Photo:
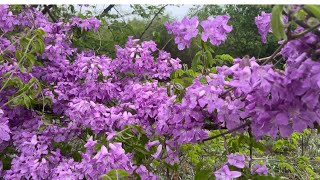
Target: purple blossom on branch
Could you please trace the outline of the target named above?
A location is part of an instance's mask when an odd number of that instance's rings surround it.
[[[268,169],[266,165],[266,164],[261,165],[259,164],[255,164],[252,170],[252,174],[256,173],[260,175],[268,175]]]
[[[201,35],[202,40],[206,42],[208,39],[209,38],[210,39],[210,43],[216,46],[218,46],[222,44],[227,38],[227,34],[231,32],[232,30],[232,26],[230,26],[227,24],[230,17],[226,15],[220,15],[214,18],[210,16],[208,19],[201,22],[201,25],[203,29],[203,31]]]
[[[199,23],[198,19],[199,18],[195,16],[190,19],[187,17],[183,18],[179,23],[179,21],[175,21],[170,24],[167,21],[165,24],[166,29],[167,29],[169,34],[173,34],[175,37],[175,42],[178,46],[178,49],[181,50],[185,49],[186,47],[189,48],[191,43],[191,39],[197,36],[198,34],[198,30],[197,28]]]
[[[244,168],[245,166],[245,156],[241,154],[229,154],[231,155],[227,155],[228,161],[229,164],[234,166],[238,168]]]
[[[214,172],[216,179],[217,180],[232,180],[234,178],[240,177],[242,175],[241,172],[235,171],[230,171],[229,167],[226,165],[225,164],[222,168]]]
[[[266,43],[267,40],[266,39],[268,33],[271,32],[272,32],[270,23],[271,21],[271,13],[265,13],[264,10],[261,14],[256,17],[255,18],[255,24],[257,25],[260,36],[261,34],[262,42],[265,43]]]

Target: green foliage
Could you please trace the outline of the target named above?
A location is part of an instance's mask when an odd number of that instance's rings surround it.
[[[124,170],[120,169],[112,169],[114,170],[110,170],[108,173],[101,176],[102,180],[118,180],[127,179],[127,178],[129,175],[129,173]]]
[[[213,174],[211,170],[209,169],[203,169],[203,165],[205,165],[201,162],[199,162],[196,166],[195,170],[196,172],[194,178],[194,180],[201,180],[205,179],[208,180],[215,179]]]
[[[311,4],[303,6],[305,7],[305,9],[309,10],[316,18],[320,19],[320,6],[318,5],[309,5]]]
[[[11,169],[11,163],[14,156],[17,153],[14,147],[12,146],[7,146],[6,148],[1,151],[3,152],[0,152],[0,164],[2,161],[2,166],[3,170],[7,170]],[[0,165],[1,167],[1,163]]]
[[[284,6],[282,5],[275,5],[272,10],[271,24],[272,30],[272,31],[274,35],[278,40],[287,39],[284,27],[283,21],[283,17],[282,13]]]

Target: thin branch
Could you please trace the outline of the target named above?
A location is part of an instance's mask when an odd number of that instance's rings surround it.
[[[289,40],[284,41],[277,49],[262,65],[264,65],[273,60],[285,45],[291,40],[299,38],[312,31],[318,28],[319,26],[320,28],[320,23],[316,25],[312,27],[311,27],[308,29],[300,33],[299,33],[291,36],[293,37]]]
[[[49,17],[51,18],[53,22],[57,22],[55,17],[54,17],[50,11],[50,9],[54,6],[52,5],[47,5],[49,6],[45,5],[44,4],[44,9],[42,10],[42,14],[46,15],[44,14],[48,13]]]
[[[54,17],[50,11],[48,11],[48,14],[50,18],[51,18],[53,22],[57,22],[56,18]]]
[[[308,26],[310,25],[308,25],[302,20],[299,20],[294,17],[294,19],[295,23],[296,23],[300,26],[306,29],[311,27]],[[316,29],[316,31],[314,33],[318,36],[320,36],[320,31]]]
[[[220,98],[223,97],[236,88],[234,87],[232,87],[226,90],[226,91],[219,95]]]
[[[271,56],[266,57],[255,60],[258,62],[262,62],[267,60],[270,59]],[[278,52],[274,58],[278,57],[278,56],[282,54],[279,53]]]
[[[320,28],[320,23],[316,25],[300,33],[293,35],[294,40],[296,38],[297,38],[301,37],[306,34],[318,28],[319,26]]]
[[[121,18],[123,22],[125,25],[126,26],[129,28],[132,33],[133,33],[134,37],[136,37],[136,35],[131,26],[127,24],[125,20],[123,15],[119,12],[117,8],[114,7],[115,10]]]
[[[159,10],[154,16],[148,25],[144,30],[141,35],[140,35],[138,39],[141,39],[145,33],[150,27],[155,19],[161,12],[167,5],[168,7],[168,4],[165,5],[161,8]]]
[[[225,135],[222,135],[224,146],[225,149],[227,154],[229,154],[227,143],[227,140]],[[219,129],[219,132],[222,134],[223,133],[221,129]]]
[[[264,65],[268,63],[273,60],[276,56],[281,50],[289,41],[287,40],[285,41],[281,44],[282,45],[278,47],[274,53],[270,56],[268,60],[267,60],[261,65]]]
[[[174,39],[173,38],[172,36],[161,49],[161,50],[165,50],[164,49],[169,43],[170,42]]]
[[[251,169],[252,165],[252,161],[253,151],[252,136],[251,127],[249,127],[248,130],[249,135],[250,139],[250,145],[249,149],[250,153],[249,152],[250,157],[249,164],[249,169]]]
[[[203,142],[217,138],[223,136],[227,134],[232,133],[247,126],[251,124],[250,120],[249,122],[248,120],[247,122],[233,129],[227,131],[223,133],[210,137],[203,140],[201,141]]]
[[[283,57],[281,58],[273,65],[274,67],[278,64],[283,60]]]
[[[49,6],[45,5],[44,4],[44,8],[41,12],[43,13],[41,14],[45,14],[54,6],[52,5],[47,5]]]
[[[109,10],[110,12],[111,10],[115,5],[116,4],[111,4],[106,8],[105,8],[101,14],[101,16],[108,14]]]

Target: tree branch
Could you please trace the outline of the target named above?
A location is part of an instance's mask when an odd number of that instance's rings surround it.
[[[50,9],[55,5],[47,5],[49,6],[45,5],[44,4],[44,9],[40,12],[43,12],[41,13],[45,15],[47,12],[50,18],[51,18],[53,22],[57,22],[55,17],[54,17],[50,11]]]
[[[173,37],[171,37],[161,49],[161,50],[165,50],[163,49],[168,45],[171,40],[173,40]]]
[[[140,35],[138,39],[141,39],[147,30],[148,30],[155,19],[167,5],[164,5],[163,7],[159,9],[159,10],[154,16],[148,25],[144,30],[141,35]]]
[[[308,25],[304,22],[302,21],[304,20],[299,20],[295,18],[294,17],[294,21],[300,26],[306,29],[311,27],[308,26],[310,25]],[[320,36],[320,31],[318,30],[317,29],[314,33],[318,36]]]
[[[268,63],[273,60],[276,56],[281,50],[289,41],[287,40],[283,42],[276,50],[269,58],[270,59],[268,59],[261,65],[264,65]]]
[[[301,37],[306,34],[312,31],[318,29],[316,28],[320,27],[320,23],[316,25],[312,27],[311,27],[308,29],[300,33],[293,35],[294,40],[296,38],[297,38]]]
[[[102,15],[104,15],[108,14],[109,10],[110,12],[111,10],[115,5],[116,4],[111,4],[106,8],[105,8],[101,14]]]
[[[45,5],[44,4],[44,8],[41,12],[43,13],[41,14],[45,14],[54,6],[52,5],[47,5],[49,6]]]
[[[251,124],[250,120],[249,122],[248,120],[247,122],[233,129],[227,131],[223,133],[210,137],[203,140],[201,141],[203,142],[217,138],[223,136],[227,134],[232,133],[247,126]]]
[[[115,10],[121,18],[123,22],[125,25],[126,26],[128,27],[133,34],[135,38],[136,35],[131,26],[126,23],[125,19],[124,19],[122,14],[117,10],[118,9],[114,7]]]

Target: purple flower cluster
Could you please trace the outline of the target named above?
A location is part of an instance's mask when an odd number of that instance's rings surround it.
[[[4,88],[0,93],[0,120],[0,153],[9,145],[13,144],[17,152],[13,158],[11,170],[1,170],[0,175],[7,179],[96,179],[113,169],[122,169],[131,174],[138,173],[142,179],[157,179],[150,171],[142,164],[132,165],[135,160],[132,154],[125,152],[121,143],[113,141],[118,132],[131,125],[140,126],[145,132],[150,141],[145,148],[153,152],[150,158],[159,159],[164,158],[167,163],[173,164],[179,161],[179,145],[186,143],[196,143],[208,137],[208,132],[205,128],[206,121],[231,130],[249,121],[254,135],[257,139],[265,135],[287,137],[294,131],[302,131],[316,123],[320,124],[319,98],[320,90],[320,62],[313,60],[313,49],[319,52],[319,38],[310,32],[299,40],[290,41],[280,52],[286,60],[286,68],[282,71],[276,70],[270,65],[259,65],[254,58],[235,59],[233,66],[216,67],[217,73],[195,78],[190,86],[186,88],[181,102],[177,103],[175,95],[168,95],[167,91],[172,91],[175,86],[158,82],[169,77],[171,72],[181,68],[179,59],[173,59],[169,53],[158,49],[156,43],[152,41],[140,42],[130,36],[125,47],[116,46],[116,57],[112,59],[103,55],[98,56],[88,50],[80,52],[72,46],[70,39],[72,27],[76,26],[87,30],[92,29],[97,30],[100,21],[90,18],[86,20],[75,17],[69,22],[52,23],[38,11],[28,8],[19,14],[13,16],[6,5],[2,5],[0,13],[0,27],[3,32],[13,30],[13,24],[26,29],[41,29],[47,34],[44,38],[45,49],[42,55],[36,53],[36,59],[43,62],[43,66],[35,66],[30,73],[23,73],[17,70],[17,60],[9,54],[6,56],[12,60],[4,62],[0,67],[0,75],[11,73],[25,83],[35,76],[47,86],[40,93],[53,99],[50,114],[53,118],[48,119],[35,111],[20,106],[10,107],[5,104],[10,96],[18,91],[15,87]],[[220,45],[233,27],[227,25],[229,16],[219,16],[215,18],[209,18],[201,23],[204,30],[202,37],[205,41],[209,39],[215,45]],[[186,18],[181,21],[166,25],[169,31],[175,35],[180,49],[188,47],[192,38],[198,35],[198,18]],[[218,179],[229,179],[241,176],[239,171],[230,171],[229,166],[245,168],[245,155],[229,154],[227,163],[214,173]],[[81,155],[80,160],[74,159],[71,154],[63,153],[57,143],[72,145],[76,147],[84,147],[83,151],[71,149]],[[18,45],[10,43],[9,33],[0,38],[0,50],[7,49],[13,53]],[[251,173],[267,174],[266,165],[255,165]],[[88,128],[96,135],[86,139],[80,139]],[[18,24],[6,22],[12,16],[19,20]],[[97,136],[105,137],[108,142],[102,142]],[[158,137],[167,137],[164,143]],[[298,28],[297,33],[304,29]],[[0,84],[4,83],[2,78]],[[242,132],[244,128],[237,131]]]
[[[245,166],[245,159],[246,159],[244,155],[240,154],[230,154],[228,155],[227,156],[228,160],[227,162],[231,165],[241,169],[242,168],[246,167]]]
[[[230,179],[234,178],[239,177],[242,175],[241,172],[235,171],[231,171],[230,172],[228,164],[229,165],[239,168],[237,169],[241,169],[245,168],[246,164],[246,162],[244,162],[248,159],[245,155],[241,154],[232,154],[234,153],[227,155],[228,160],[227,162],[223,164],[222,168],[214,172],[215,175],[217,179],[221,179],[225,178],[226,179]]]
[[[180,68],[181,68],[180,59],[173,59],[170,54],[164,51],[158,50],[154,41],[145,41],[138,45],[138,39],[134,39],[131,37],[129,37],[125,47],[121,48],[120,46],[116,46],[117,53],[116,54],[116,59],[112,60],[112,65],[111,67],[113,72],[120,73],[133,73],[135,76],[140,77],[147,76],[161,79],[165,79],[169,77],[171,72]],[[159,52],[159,56],[154,61],[153,53]]]
[[[272,32],[270,23],[271,21],[271,13],[265,13],[264,10],[261,14],[256,17],[255,18],[255,24],[257,25],[260,36],[261,34],[262,42],[265,43],[266,43],[267,39],[266,38],[268,33],[271,32]]]
[[[230,171],[229,167],[226,165],[225,164],[222,168],[214,172],[216,179],[217,180],[231,180],[235,178],[237,178],[241,176],[241,172],[235,171]]]
[[[7,5],[0,5],[0,30],[7,32],[13,30],[13,28],[14,26],[19,24],[19,22],[16,16],[9,10],[9,6]]]
[[[267,34],[272,32],[271,23],[271,18],[272,14],[270,13],[265,13],[264,11],[260,13],[262,14],[255,17],[255,23],[258,29],[259,34],[261,35],[262,41],[264,43],[268,42],[267,41]],[[284,15],[282,19],[284,24],[286,24],[288,21],[288,17]]]
[[[175,37],[175,42],[178,46],[178,49],[181,50],[185,49],[186,47],[189,48],[191,43],[191,39],[198,35],[198,23],[199,25],[198,17],[195,16],[190,19],[186,17],[180,21],[175,21],[170,24],[166,21],[165,26],[167,29],[169,34],[173,34]],[[214,17],[208,17],[208,19],[201,22],[201,25],[203,29],[201,36],[202,40],[206,42],[209,37],[211,44],[217,46],[221,45],[227,38],[227,34],[232,31],[232,26],[227,25],[228,21],[230,17],[226,15],[221,16]]]
[[[255,174],[264,175],[268,175],[268,169],[266,165],[266,164],[261,165],[259,164],[255,164],[252,170],[252,174],[257,173]]]
[[[191,43],[191,39],[197,36],[198,34],[198,30],[197,28],[199,23],[198,18],[199,17],[192,17],[190,20],[187,16],[180,21],[174,21],[174,22],[170,24],[167,22],[166,21],[165,26],[167,29],[169,34],[173,34],[175,37],[175,42],[178,46],[178,49],[181,50],[186,49],[184,48],[189,48]]]
[[[102,146],[100,151],[95,151],[93,147],[97,140],[89,139],[85,146],[87,151],[81,154],[81,162],[76,161],[68,155],[62,155],[59,148],[55,147],[53,143],[71,143],[84,132],[85,128],[90,128],[94,133],[105,134],[108,141],[120,130],[132,123],[147,128],[151,138],[155,132],[152,118],[156,118],[161,109],[161,105],[174,102],[174,97],[167,97],[166,88],[159,87],[157,81],[150,83],[141,83],[140,79],[144,77],[162,79],[168,78],[171,72],[180,68],[179,59],[173,59],[169,53],[157,49],[156,45],[152,40],[140,43],[130,37],[125,48],[117,47],[117,57],[113,60],[105,56],[96,56],[91,52],[81,52],[76,54],[77,50],[70,44],[70,30],[75,26],[88,30],[92,28],[96,31],[99,25],[98,20],[92,18],[80,20],[77,16],[66,23],[60,22],[52,23],[38,11],[28,8],[15,16],[21,20],[18,25],[25,28],[41,29],[47,34],[44,38],[45,48],[44,53],[36,58],[44,60],[43,66],[35,66],[31,73],[25,74],[18,71],[14,72],[14,76],[19,78],[26,83],[32,77],[37,77],[51,87],[43,90],[43,95],[51,97],[53,103],[52,108],[53,113],[60,117],[49,123],[40,117],[34,112],[21,107],[12,107],[4,106],[1,110],[0,124],[1,142],[1,151],[7,146],[8,142],[12,142],[16,148],[17,153],[12,162],[12,169],[0,172],[5,179],[19,179],[23,178],[42,179],[97,179],[101,175],[113,169],[123,169],[131,174],[135,171],[142,177],[156,179],[156,177],[143,166],[135,167],[131,164],[132,155],[124,153],[121,143],[108,143],[108,148]],[[167,152],[168,162],[173,163],[178,161],[178,151],[173,149],[177,146],[173,143],[168,143],[165,148],[159,145],[153,157],[158,158],[162,150]],[[12,58],[13,62],[5,62],[0,68],[1,75],[14,71],[17,66],[16,60]],[[5,34],[1,39],[1,50],[6,49],[14,51],[16,47],[9,42]],[[1,92],[1,97],[8,97],[16,92],[16,88],[7,88]],[[118,104],[112,107],[108,107],[103,103],[117,99]],[[1,19],[10,15],[9,11],[1,11]],[[0,99],[0,106],[7,102],[7,98]],[[155,61],[153,53],[160,53]],[[69,61],[70,56],[75,57],[73,62]],[[31,19],[21,19],[27,15]]]
[[[218,16],[214,18],[210,16],[208,19],[201,22],[201,26],[203,27],[203,31],[201,35],[202,40],[206,42],[208,39],[209,38],[210,39],[210,43],[216,46],[218,46],[226,40],[227,36],[227,34],[231,32],[232,30],[232,26],[227,25],[228,21],[230,18],[230,17],[226,15],[221,15],[223,16]]]
[[[250,158],[245,156],[245,155],[234,153],[227,155],[228,160],[227,161],[227,162],[223,164],[221,168],[214,172],[214,174],[217,180],[230,180],[234,178],[240,177],[242,174],[241,172],[237,171],[230,171],[229,167],[230,165],[235,167],[239,169],[242,169],[249,166],[246,166],[246,161],[248,161],[251,159]],[[266,164],[261,165],[259,164],[255,164],[252,170],[251,169],[252,174],[267,175],[268,175],[268,169],[266,166]]]
[[[2,109],[0,109],[0,143],[1,145],[2,141],[9,141],[10,139],[10,132],[11,132],[8,125],[8,118],[4,117],[4,113]]]
[[[97,19],[93,17],[85,19],[81,19],[81,18],[74,16],[76,17],[74,17],[70,19],[71,21],[71,25],[74,26],[78,27],[87,31],[91,29],[95,30],[94,31],[94,32],[98,32],[97,31],[101,23],[100,20]]]

